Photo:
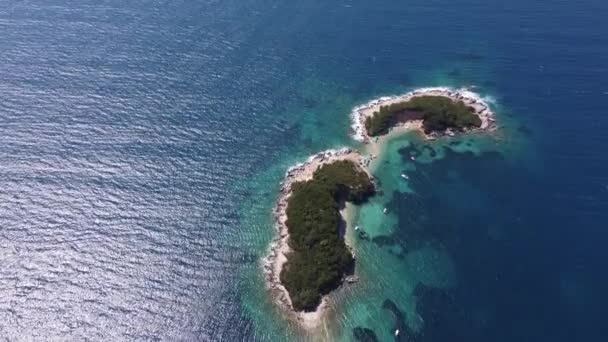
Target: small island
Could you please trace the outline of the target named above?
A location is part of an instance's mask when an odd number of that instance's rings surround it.
[[[373,180],[366,167],[370,161],[357,151],[347,148],[321,152],[309,158],[305,163],[294,166],[287,171],[274,212],[275,223],[279,233],[271,246],[270,255],[265,259],[264,268],[274,298],[304,327],[314,327],[318,325],[327,303],[325,295],[340,286],[354,268],[354,255],[344,239],[345,222],[340,212],[345,202],[361,203],[376,192]]]
[[[376,99],[354,109],[352,115],[353,138],[366,144],[366,155],[349,148],[321,152],[309,158],[305,163],[294,166],[287,171],[274,212],[274,218],[278,233],[271,245],[270,254],[264,261],[264,270],[273,296],[287,312],[292,317],[304,328],[313,328],[318,326],[327,310],[328,293],[336,289],[346,280],[357,279],[352,275],[355,264],[355,257],[344,236],[347,225],[341,211],[345,202],[362,203],[376,192],[370,169],[371,163],[384,148],[384,143],[393,135],[414,131],[418,131],[427,139],[474,130],[496,130],[494,115],[487,103],[476,94],[465,89],[437,88],[422,88],[403,95]]]
[[[337,288],[342,282],[345,276],[354,266],[353,256],[340,233],[340,227],[345,225],[339,211],[345,201],[360,203],[374,193],[374,186],[368,174],[357,164],[349,160],[339,160],[320,166],[313,174],[312,179],[291,184],[291,195],[288,200],[286,224],[290,238],[288,243],[292,251],[287,256],[287,261],[280,274],[281,281],[289,293],[294,310],[314,311],[321,302],[321,296]]]
[[[427,138],[436,138],[443,135],[453,135],[458,132],[463,132],[471,130],[485,130],[492,131],[496,129],[494,114],[487,103],[477,94],[466,89],[454,89],[443,87],[417,89],[400,96],[383,97],[371,101],[354,109],[351,115],[353,122],[352,126],[354,139],[373,145],[372,138],[379,137],[386,135],[393,129],[398,128],[398,133],[415,130],[420,131]]]
[[[461,101],[453,101],[452,99],[442,96],[436,96],[424,95],[426,96],[413,97],[406,101],[393,103],[389,105],[383,105],[371,116],[366,117],[365,128],[370,136],[379,136],[387,133],[389,128],[400,122],[406,122],[412,120],[422,120],[423,129],[426,134],[434,132],[443,132],[448,129],[460,131],[471,128],[477,128],[481,126],[481,120],[477,114],[476,116],[474,107],[468,107]]]

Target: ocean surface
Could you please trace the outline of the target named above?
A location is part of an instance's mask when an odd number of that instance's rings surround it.
[[[604,320],[608,297],[608,1],[355,0],[222,0],[73,0],[0,0],[0,339],[8,341],[278,341],[318,339],[341,341],[608,341]],[[491,102],[502,129],[494,134],[461,136],[429,143],[407,135],[391,141],[375,171],[383,193],[356,210],[356,222],[370,235],[366,239],[354,237],[359,281],[332,294],[332,313],[319,332],[305,333],[282,317],[265,288],[260,264],[274,235],[271,213],[285,169],[319,151],[344,146],[361,147],[349,137],[351,109],[376,97],[400,93],[422,86],[469,86]]]

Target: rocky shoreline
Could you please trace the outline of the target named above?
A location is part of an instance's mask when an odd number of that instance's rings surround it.
[[[402,95],[382,97],[373,100],[354,109],[351,114],[352,126],[352,136],[355,140],[366,143],[369,143],[372,139],[367,133],[365,126],[365,122],[366,118],[371,116],[383,106],[389,105],[395,103],[407,101],[415,97],[426,96],[443,96],[449,98],[454,101],[461,101],[467,106],[471,107],[480,118],[482,123],[480,127],[473,130],[492,131],[497,129],[494,112],[491,109],[489,104],[478,94],[464,88],[460,89],[454,89],[446,87],[433,87],[429,88],[420,88]],[[423,132],[421,120],[413,120],[407,122],[398,124],[397,126],[407,126],[408,129],[415,130],[420,130],[423,135],[428,139],[433,139],[443,135],[454,135],[454,132],[448,130],[443,134],[433,133],[428,135]]]
[[[269,255],[263,260],[263,267],[268,287],[272,293],[272,297],[278,302],[279,306],[283,309],[294,319],[300,323],[302,327],[310,329],[318,326],[328,306],[328,298],[324,296],[320,305],[312,312],[298,312],[294,310],[288,292],[280,280],[280,274],[283,266],[287,260],[287,255],[290,251],[288,243],[289,235],[286,223],[287,219],[286,212],[289,198],[291,194],[291,186],[295,183],[312,179],[314,171],[322,165],[342,160],[350,160],[367,172],[370,159],[365,157],[359,152],[349,148],[343,148],[336,150],[329,150],[315,154],[305,162],[291,167],[286,173],[285,178],[281,185],[280,194],[273,212],[273,219],[277,234],[271,243]]]

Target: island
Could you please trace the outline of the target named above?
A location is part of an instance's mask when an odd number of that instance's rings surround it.
[[[372,138],[386,136],[390,130],[397,128],[397,133],[415,130],[419,131],[428,139],[433,139],[445,135],[453,135],[457,133],[475,130],[494,131],[497,127],[495,123],[494,114],[488,103],[477,94],[467,89],[455,89],[444,87],[436,87],[432,88],[421,88],[398,96],[382,97],[355,108],[351,114],[353,134],[353,139],[373,145]]]
[[[306,162],[292,167],[288,170],[281,185],[280,194],[273,212],[278,234],[271,244],[270,252],[263,265],[269,287],[280,306],[304,328],[313,328],[318,326],[328,306],[328,295],[349,279],[354,279],[355,254],[345,239],[345,230],[348,226],[344,216],[348,216],[344,208],[345,201],[360,205],[377,191],[370,165],[376,159],[391,135],[417,131],[425,138],[430,139],[476,130],[495,130],[497,126],[490,106],[477,94],[466,89],[441,88],[422,88],[398,96],[382,97],[355,108],[352,113],[352,137],[366,145],[364,153],[348,148],[324,151],[311,156]]]
[[[272,244],[270,255],[265,259],[264,268],[274,297],[305,327],[313,327],[317,325],[327,304],[324,296],[341,285],[352,272],[354,265],[354,254],[346,243],[343,236],[346,223],[340,212],[346,202],[362,203],[376,192],[373,178],[366,167],[370,161],[359,152],[349,148],[321,152],[311,157],[304,163],[292,167],[287,171],[274,212],[275,221],[279,234]]]
[[[280,274],[281,281],[289,293],[294,310],[314,311],[320,303],[322,295],[326,294],[340,285],[345,276],[354,266],[353,256],[340,233],[340,226],[344,226],[342,218],[338,211],[344,201],[361,203],[374,193],[374,186],[368,174],[357,164],[349,160],[337,160],[318,167],[310,180],[292,183],[287,206],[287,226],[291,251],[287,256],[287,261]]]
[[[477,128],[481,126],[481,120],[475,112],[475,108],[466,106],[462,101],[453,101],[452,99],[442,96],[434,96],[426,95],[424,96],[414,97],[404,101],[380,106],[379,110],[374,112],[372,116],[367,116],[365,120],[365,128],[370,136],[379,136],[387,133],[390,127],[394,126],[397,122],[406,122],[412,120],[422,120],[423,129],[425,133],[442,132],[448,129],[460,131],[471,128]]]

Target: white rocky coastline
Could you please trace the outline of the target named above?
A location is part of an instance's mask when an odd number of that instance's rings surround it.
[[[496,129],[495,116],[487,101],[478,94],[465,88],[457,89],[446,87],[430,87],[426,88],[419,88],[407,93],[401,95],[380,97],[362,105],[355,107],[351,113],[351,118],[352,122],[351,127],[353,132],[352,136],[355,140],[366,143],[371,140],[365,128],[365,121],[368,116],[372,116],[374,112],[378,111],[380,107],[395,103],[407,101],[414,97],[425,96],[443,96],[451,99],[454,101],[461,101],[467,106],[474,108],[475,112],[480,118],[482,123],[478,130],[487,130],[491,131]],[[421,130],[421,120],[418,120],[409,122],[409,128]],[[428,138],[434,138],[434,135],[424,135]],[[447,135],[453,134],[448,131]]]

